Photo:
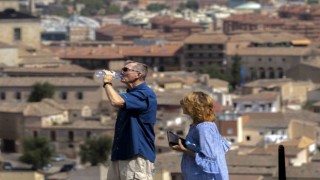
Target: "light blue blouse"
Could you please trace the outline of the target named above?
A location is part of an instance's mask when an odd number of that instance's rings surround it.
[[[196,125],[190,127],[186,140],[187,140],[196,145],[200,149],[199,152],[195,152],[195,158],[192,157],[184,153],[182,158],[181,167],[184,180],[194,180],[198,179],[205,180],[228,180],[229,178],[225,154],[230,148],[230,143],[225,140],[220,134],[214,122],[203,122]]]

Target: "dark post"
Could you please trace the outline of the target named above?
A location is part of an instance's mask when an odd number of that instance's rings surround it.
[[[279,145],[278,154],[278,174],[279,180],[286,180],[286,174],[285,159],[285,150],[283,145]]]

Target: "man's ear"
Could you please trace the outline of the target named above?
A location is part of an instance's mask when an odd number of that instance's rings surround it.
[[[139,80],[142,76],[142,73],[139,72],[137,73],[138,75]]]

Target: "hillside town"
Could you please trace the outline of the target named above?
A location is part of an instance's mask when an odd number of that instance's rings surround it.
[[[109,156],[105,163],[97,163],[83,162],[82,150],[88,139],[114,136],[116,118],[118,109],[111,106],[100,79],[95,76],[95,71],[105,69],[119,72],[128,59],[148,65],[149,69],[146,83],[157,94],[157,121],[155,125],[155,135],[156,155],[154,180],[183,180],[180,167],[182,153],[173,150],[169,147],[166,133],[169,129],[183,137],[187,135],[191,120],[182,113],[180,100],[192,91],[202,91],[214,98],[215,122],[222,136],[231,142],[231,148],[226,154],[226,158],[230,180],[279,180],[278,155],[279,144],[285,147],[286,179],[291,180],[313,180],[320,179],[320,16],[320,0],[104,0],[103,6],[91,6],[80,0],[0,0],[0,180],[98,180],[107,178]],[[55,152],[47,165],[37,168],[22,161],[25,139],[44,137]],[[40,84],[51,86],[52,96],[38,101],[31,101],[35,86]],[[119,93],[125,92],[127,87],[117,79],[112,82],[114,87]]]

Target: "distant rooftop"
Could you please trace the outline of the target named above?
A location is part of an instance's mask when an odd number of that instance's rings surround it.
[[[0,13],[0,20],[9,19],[38,19],[37,17],[24,13],[15,11],[14,9],[7,9],[1,12]]]

